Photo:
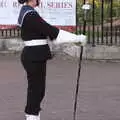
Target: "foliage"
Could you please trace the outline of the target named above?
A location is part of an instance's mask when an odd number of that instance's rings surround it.
[[[102,1],[104,2],[103,7],[103,15],[104,21],[102,22],[108,22],[111,16],[111,0],[94,0],[94,6],[95,4],[94,9],[95,7],[94,12],[95,25],[96,24],[101,24],[101,14],[102,12],[101,13],[102,9]],[[118,19],[120,19],[120,0],[113,0],[112,7],[113,5],[112,10],[112,17]],[[77,20],[79,24],[83,24],[83,17],[84,11],[83,13],[82,7],[84,0],[78,0],[77,3]],[[91,9],[88,14],[87,16],[88,24],[92,24],[93,16],[93,9],[92,9]],[[93,0],[87,0],[92,7],[93,8]]]

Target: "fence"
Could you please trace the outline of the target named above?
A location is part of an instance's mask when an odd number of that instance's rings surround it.
[[[88,44],[91,44],[92,46],[99,45],[120,45],[120,0],[90,0],[89,3],[91,4],[92,8],[89,12],[87,17],[86,32],[88,36]],[[15,28],[11,29],[1,29],[0,32],[0,38],[7,38],[20,37],[20,29],[18,28]],[[81,8],[82,4],[83,6],[83,1],[79,0],[77,4],[77,24],[78,32],[81,33],[82,33],[83,23],[83,12]],[[85,3],[85,0],[84,1]]]
[[[87,24],[86,30],[88,37],[88,43],[93,45],[94,47],[96,44],[103,45],[120,45],[120,0],[89,0],[89,5],[90,3],[92,8],[91,9],[87,14],[87,19],[86,26]],[[79,33],[82,33],[83,24],[84,20],[82,19],[84,15],[83,16],[83,12],[81,8],[83,0],[79,0],[77,6],[77,24],[80,26],[78,27]],[[88,0],[84,0],[84,2],[88,1]]]

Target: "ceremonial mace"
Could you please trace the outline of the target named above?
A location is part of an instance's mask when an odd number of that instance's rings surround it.
[[[73,116],[73,120],[76,120],[76,116],[77,104],[78,95],[79,87],[80,78],[81,68],[82,59],[83,51],[83,46],[81,46],[81,50],[79,58],[79,62],[78,66],[79,64],[78,71],[77,79],[76,90],[75,96],[74,107]],[[84,1],[84,3],[82,7],[82,8],[84,12],[84,20],[83,18],[84,22],[83,29],[83,33],[85,36],[86,32],[86,25],[87,17],[87,13],[91,6],[87,3],[86,4],[85,0]],[[77,21],[76,23],[76,28],[77,26]],[[77,2],[76,3],[77,5]],[[76,12],[77,12],[77,11],[76,10]]]

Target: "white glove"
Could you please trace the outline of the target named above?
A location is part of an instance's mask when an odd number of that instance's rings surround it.
[[[58,44],[67,43],[79,43],[80,42],[82,46],[85,46],[87,42],[87,37],[84,35],[83,34],[79,35],[74,34],[63,30],[60,30],[58,35],[56,39],[56,40],[53,41],[54,44]]]
[[[86,36],[82,34],[81,35],[77,35],[77,38],[80,42],[82,46],[85,46],[87,43],[87,36]]]

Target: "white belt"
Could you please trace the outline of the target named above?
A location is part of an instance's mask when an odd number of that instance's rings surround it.
[[[48,44],[47,39],[43,39],[39,40],[36,40],[24,41],[25,46],[31,46],[44,45]]]

